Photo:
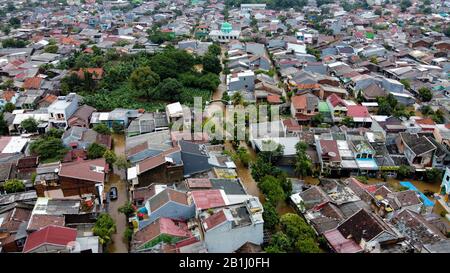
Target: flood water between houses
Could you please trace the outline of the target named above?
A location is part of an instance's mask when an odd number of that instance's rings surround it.
[[[116,226],[116,232],[112,236],[112,242],[108,246],[106,252],[111,253],[128,253],[128,243],[123,237],[124,232],[127,226],[127,220],[124,214],[118,212],[118,208],[124,204],[128,201],[128,192],[125,179],[125,172],[118,170],[115,166],[109,176],[107,183],[105,185],[105,189],[108,193],[111,187],[117,187],[118,192],[118,196],[117,200],[110,201],[108,209],[108,214],[114,219]],[[117,156],[121,155],[122,157],[125,153],[125,139],[124,135],[113,134],[113,149]]]

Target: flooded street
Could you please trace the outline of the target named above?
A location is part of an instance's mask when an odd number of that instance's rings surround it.
[[[408,179],[403,179],[399,180],[395,179],[388,179],[387,182],[388,185],[395,189],[399,189],[401,187],[400,182],[404,181],[408,181],[412,184],[420,191],[423,193],[427,192],[427,191],[435,193],[439,193],[440,191],[440,182],[437,182],[433,183],[416,180]],[[372,178],[368,180],[368,184],[373,184],[381,183],[385,182],[381,179],[372,179]],[[429,196],[430,200],[434,200],[433,196]]]
[[[109,175],[109,179],[105,185],[107,192],[112,186],[117,187],[118,191],[118,196],[117,200],[112,200],[109,205],[108,212],[114,220],[116,224],[117,231],[112,237],[113,242],[107,247],[107,252],[112,253],[128,253],[128,243],[123,239],[123,235],[125,230],[127,226],[126,218],[124,214],[118,212],[118,208],[124,204],[128,201],[126,182],[124,180],[125,176],[125,172],[118,170],[114,165],[113,172]],[[118,135],[114,134],[113,137],[114,152],[115,152],[117,156],[124,155],[125,151],[125,139],[124,135]]]

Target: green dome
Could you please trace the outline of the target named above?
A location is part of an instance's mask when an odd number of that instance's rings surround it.
[[[230,33],[232,30],[232,25],[230,23],[226,22],[224,22],[221,26],[221,32],[226,33]]]

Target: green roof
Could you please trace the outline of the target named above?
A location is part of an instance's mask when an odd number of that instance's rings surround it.
[[[318,108],[319,108],[319,112],[331,112],[327,103],[328,102],[323,101],[319,101]]]
[[[232,30],[232,25],[230,23],[226,22],[222,23],[221,27],[221,31],[224,33],[230,33]]]

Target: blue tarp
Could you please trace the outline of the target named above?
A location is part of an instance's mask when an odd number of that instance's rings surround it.
[[[407,181],[402,181],[404,182],[400,182],[400,186],[401,185],[408,188],[408,189],[416,191],[420,196],[421,199],[425,206],[430,207],[434,206],[434,202],[433,202],[415,187],[411,182]]]

